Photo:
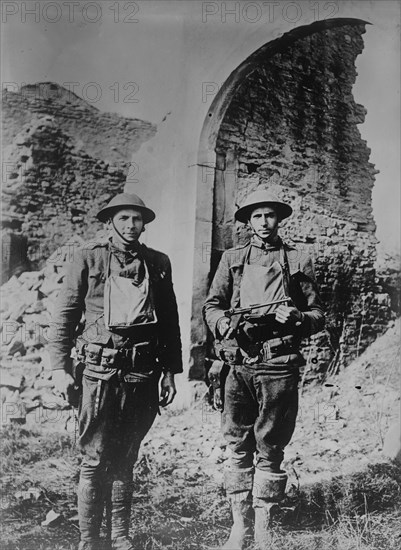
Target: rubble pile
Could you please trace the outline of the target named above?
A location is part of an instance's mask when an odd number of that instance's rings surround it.
[[[66,410],[70,407],[63,397],[57,395],[52,391],[51,368],[49,356],[46,345],[51,336],[51,311],[65,272],[65,267],[75,248],[82,245],[83,241],[78,235],[69,240],[49,257],[44,268],[39,271],[24,272],[18,277],[14,276],[0,287],[2,326],[1,324],[1,346],[0,350],[1,364],[0,376],[1,416],[0,421],[2,425],[13,423],[25,423],[30,417],[35,423],[44,418],[50,419],[49,415],[42,415],[43,410]]]

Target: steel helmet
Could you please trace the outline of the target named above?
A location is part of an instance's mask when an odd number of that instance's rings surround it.
[[[105,223],[113,213],[120,209],[131,207],[138,210],[142,213],[144,225],[145,224],[149,223],[155,219],[156,215],[151,209],[147,207],[140,197],[134,194],[124,193],[120,193],[111,199],[109,203],[98,212],[96,217],[102,222]]]
[[[285,219],[291,215],[293,211],[290,205],[281,201],[278,197],[268,190],[260,189],[250,193],[247,197],[242,205],[235,213],[235,219],[243,223],[247,223],[253,210],[258,207],[267,204],[273,205],[276,210],[279,220]]]

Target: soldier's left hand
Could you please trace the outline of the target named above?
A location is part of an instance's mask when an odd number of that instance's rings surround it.
[[[166,372],[163,377],[161,381],[161,392],[159,404],[160,406],[164,407],[171,404],[176,394],[176,388],[174,378],[174,373]]]
[[[301,323],[303,319],[303,314],[296,308],[292,306],[288,306],[281,304],[277,309],[275,313],[275,319],[279,322],[283,324],[289,323],[294,324]]]

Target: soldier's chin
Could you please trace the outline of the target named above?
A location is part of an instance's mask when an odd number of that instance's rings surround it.
[[[126,240],[131,242],[135,242],[138,238],[138,236],[136,235],[123,235]]]

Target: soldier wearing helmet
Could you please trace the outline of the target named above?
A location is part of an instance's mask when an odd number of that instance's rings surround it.
[[[293,208],[266,190],[257,190],[249,195],[242,206],[235,213],[235,219],[247,225],[253,234],[249,243],[224,252],[212,283],[204,308],[205,321],[215,337],[215,346],[220,362],[216,361],[225,371],[230,367],[225,383],[222,430],[231,453],[229,465],[225,472],[226,490],[231,502],[233,524],[230,537],[221,549],[237,550],[245,547],[251,528],[252,506],[254,509],[256,546],[262,550],[269,547],[268,527],[272,512],[284,495],[287,475],[281,468],[285,447],[289,442],[294,431],[298,408],[298,389],[299,367],[305,363],[299,351],[300,340],[321,330],[324,326],[324,315],[316,283],[312,261],[308,255],[283,242],[278,232],[280,222],[291,215]],[[244,308],[245,312],[234,315],[236,308]]]
[[[113,550],[133,550],[132,542],[128,537],[132,487],[132,472],[142,440],[150,428],[161,405],[166,406],[172,402],[176,393],[174,375],[182,371],[181,344],[176,301],[173,289],[170,262],[167,256],[140,243],[139,239],[147,224],[155,220],[155,214],[137,195],[124,193],[115,196],[97,215],[97,219],[106,224],[109,234],[108,238],[99,242],[91,242],[74,252],[54,308],[53,322],[54,332],[50,345],[54,384],[61,394],[68,395],[72,385],[76,382],[70,352],[74,345],[78,359],[84,368],[82,378],[82,392],[79,407],[79,445],[83,454],[78,491],[78,511],[81,540],[78,550],[98,550],[100,544],[99,535],[104,506],[108,512],[110,541]],[[75,333],[84,313],[85,319],[77,340]],[[161,394],[159,399],[158,381],[161,375]]]

